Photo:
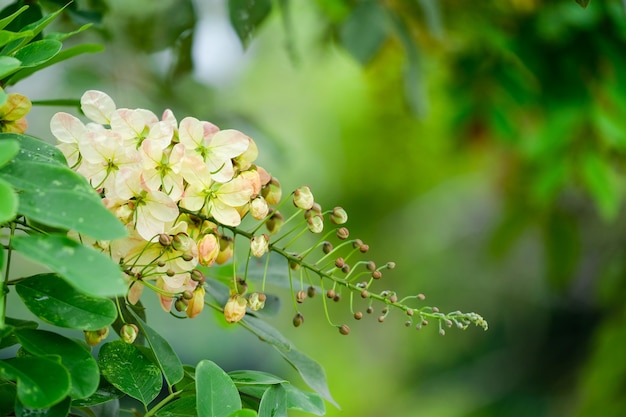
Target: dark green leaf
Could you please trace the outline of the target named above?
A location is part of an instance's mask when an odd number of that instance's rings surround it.
[[[144,335],[154,355],[156,361],[169,385],[173,385],[181,380],[184,376],[184,372],[182,364],[177,354],[165,339],[158,333],[151,328],[130,309],[128,310],[134,318],[136,323],[141,331]]]
[[[234,383],[230,377],[218,366],[213,362],[209,360],[202,360],[196,368],[196,385],[197,411],[199,417],[227,417],[235,411],[242,408],[240,396]]]
[[[68,396],[62,401],[49,408],[37,409],[30,408],[25,406],[18,401],[15,408],[15,413],[16,417],[66,417],[70,409],[71,400]]]
[[[161,389],[163,380],[159,368],[151,361],[147,357],[143,355],[135,345],[126,343],[121,340],[106,343],[101,347],[98,358],[98,363],[100,367],[102,375],[115,387],[130,396],[140,401],[146,405],[156,398]]]
[[[255,317],[247,316],[243,321],[242,325],[255,334],[262,340],[272,345],[299,373],[305,382],[316,392],[334,405],[338,407],[329,390],[324,369],[316,362],[303,353],[295,349],[289,341],[270,325]]]
[[[104,205],[99,195],[93,190],[84,177],[63,166],[39,162],[16,161],[0,169],[0,177],[9,182],[17,189],[21,191],[19,213],[32,220],[51,226],[75,231],[100,240],[111,240],[126,236],[127,232],[123,225]]]
[[[272,385],[266,390],[261,399],[258,412],[259,416],[263,417],[267,416],[270,417],[287,417],[286,394],[285,390],[282,385]]]
[[[0,180],[0,224],[4,223],[13,219],[16,217],[18,209],[18,197],[13,188],[9,183],[1,179]],[[2,266],[2,262],[0,262],[0,267]]]
[[[19,342],[15,334],[15,329],[35,329],[38,327],[38,323],[33,321],[25,320],[14,319],[6,316],[5,321],[5,326],[2,328],[0,328],[0,349],[4,349],[4,348],[18,344]],[[0,251],[0,259],[2,256],[3,251]]]
[[[340,39],[343,46],[351,55],[363,65],[369,63],[386,40],[388,33],[387,13],[383,7],[379,2],[368,0],[357,4],[354,8],[351,15],[346,20],[342,26],[340,32]]]
[[[51,39],[56,40],[61,42],[67,39],[68,38],[80,33],[88,29],[93,26],[93,23],[88,23],[83,25],[78,29],[74,31],[66,33],[47,33],[45,37],[45,39]]]
[[[43,408],[50,407],[64,399],[70,391],[70,377],[68,371],[59,363],[51,359],[40,357],[30,356],[9,359],[0,361],[0,378],[17,382],[17,396],[22,403],[28,407],[37,408]]]
[[[78,343],[70,339],[55,333],[43,330],[22,329],[15,332],[23,348],[30,353],[36,356],[57,355],[61,358],[62,365],[69,371],[71,380],[71,389],[69,395],[76,399],[89,397],[95,392],[99,385],[100,373],[96,362],[91,353]]]
[[[15,140],[19,142],[20,150],[15,158],[16,161],[39,162],[68,166],[65,158],[61,151],[55,147],[37,138],[28,135],[13,133],[0,133],[0,141],[7,140]]]
[[[100,383],[95,393],[93,393],[90,397],[83,399],[77,399],[72,402],[72,406],[79,407],[91,407],[102,404],[109,403],[117,403],[117,400],[125,395],[124,393],[116,388],[103,378],[101,378]]]
[[[589,0],[575,0],[581,7],[586,8],[588,6],[589,2]]]
[[[189,417],[197,415],[196,406],[196,396],[186,396],[169,403],[157,412],[156,415],[158,417]]]
[[[79,291],[95,297],[108,297],[125,294],[127,287],[119,267],[106,255],[69,238],[61,235],[33,235],[29,236],[16,236],[11,243],[13,248],[28,258],[49,268],[61,276]]]
[[[62,50],[51,59],[41,64],[34,67],[21,69],[8,79],[5,85],[13,85],[23,79],[44,68],[83,54],[90,53],[98,53],[105,49],[102,45],[96,44],[81,44]]]
[[[117,316],[117,311],[113,302],[108,299],[91,297],[77,291],[62,279],[53,274],[40,274],[25,279],[16,284],[16,291],[28,309],[41,319],[57,326],[85,330],[98,330],[111,324]]]
[[[271,10],[271,0],[229,0],[228,4],[229,8],[229,14],[231,23],[242,43],[245,48],[248,45],[258,27],[267,17]]]
[[[0,416],[4,417],[9,415],[13,412],[15,405],[15,401],[17,393],[15,384],[11,383],[7,381],[0,381]]]

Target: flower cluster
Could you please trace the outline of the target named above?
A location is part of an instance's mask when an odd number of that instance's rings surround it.
[[[117,108],[113,100],[105,93],[91,90],[81,97],[81,110],[92,121],[86,124],[69,113],[56,113],[51,120],[51,130],[70,166],[85,177],[101,195],[105,204],[128,228],[129,237],[120,241],[96,243],[122,265],[130,283],[129,300],[134,303],[138,300],[144,286],[150,286],[159,293],[162,307],[169,312],[174,301],[178,300],[177,309],[186,311],[189,317],[194,317],[202,310],[204,303],[203,274],[195,267],[227,262],[232,254],[232,244],[220,235],[218,226],[238,226],[246,214],[260,220],[268,216],[271,206],[281,199],[281,185],[262,168],[253,164],[259,152],[253,140],[237,130],[221,130],[213,124],[187,116],[178,123],[173,113],[167,109],[160,119],[153,113],[144,109]],[[267,250],[267,239],[255,239],[252,244],[258,254]]]

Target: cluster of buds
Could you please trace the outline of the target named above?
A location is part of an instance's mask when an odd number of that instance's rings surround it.
[[[464,328],[473,323],[486,329],[487,323],[478,314],[457,312],[444,314],[431,307],[411,308],[404,301],[424,296],[411,296],[401,299],[392,291],[375,292],[371,286],[383,276],[383,270],[395,268],[393,261],[378,267],[372,260],[353,260],[368,253],[370,247],[359,239],[352,238],[344,225],[349,217],[341,206],[326,211],[316,202],[309,186],[302,186],[283,199],[280,183],[254,162],[259,152],[253,140],[237,130],[221,130],[211,123],[188,117],[178,123],[172,112],[167,109],[160,119],[149,110],[117,108],[110,96],[98,91],[87,91],[81,99],[81,108],[91,122],[86,124],[70,114],[58,113],[51,119],[51,129],[70,166],[85,177],[102,196],[104,203],[128,228],[129,236],[116,242],[93,242],[121,265],[129,284],[128,301],[135,304],[146,286],[156,293],[164,310],[183,312],[190,318],[198,316],[207,304],[222,310],[227,323],[237,323],[250,311],[257,311],[265,306],[265,276],[260,291],[248,293],[247,268],[243,278],[231,278],[229,299],[219,306],[206,302],[205,270],[215,264],[235,263],[235,238],[245,238],[249,242],[247,260],[278,254],[288,260],[289,284],[293,289],[294,273],[300,273],[300,288],[293,290],[296,313],[292,323],[297,327],[304,323],[304,317],[297,306],[315,295],[318,285],[327,295],[322,297],[327,319],[331,322],[326,304],[328,300],[341,301],[343,290],[348,291],[350,306],[356,320],[363,317],[362,311],[354,311],[355,294],[369,302],[366,312],[373,313],[372,301],[385,304],[377,320],[383,322],[393,308],[406,313],[409,326],[415,320],[419,329],[431,320],[439,320],[441,334],[445,325]],[[292,248],[301,236],[309,233],[320,235],[318,242],[296,253]],[[286,218],[280,210],[290,199],[296,212]],[[124,339],[131,341],[136,337],[136,328],[125,327]],[[345,336],[351,332],[347,324],[333,325]],[[252,219],[251,226],[245,230],[241,224],[245,217]],[[317,253],[316,248],[322,248],[317,260],[308,260]],[[324,291],[325,283],[333,284],[331,289]]]

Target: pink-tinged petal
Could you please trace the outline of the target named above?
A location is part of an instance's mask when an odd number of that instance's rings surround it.
[[[158,235],[164,232],[164,223],[161,221],[153,217],[148,209],[144,206],[139,206],[136,211],[136,218],[135,227],[140,236],[147,241],[155,241],[158,239]]]
[[[181,207],[185,208],[192,211],[200,211],[205,204],[206,199],[206,195],[203,188],[199,188],[191,186],[189,186],[184,192],[182,197],[180,201]]]
[[[165,222],[170,222],[176,219],[180,213],[176,204],[169,196],[162,192],[158,191],[150,192],[146,198],[146,210],[149,210],[151,216],[160,221]]]
[[[158,122],[151,127],[148,135],[145,139],[154,142],[154,144],[159,146],[163,149],[167,148],[170,144],[174,134],[174,127],[170,124],[166,122]]]
[[[125,140],[137,141],[144,137],[148,132],[149,128],[158,122],[158,118],[150,111],[143,109],[117,109],[111,116],[110,124],[112,129],[118,133]]]
[[[211,201],[210,206],[209,214],[217,221],[222,224],[228,226],[237,227],[241,222],[241,218],[239,212],[234,208],[230,206],[225,204],[219,200],[216,199]]]
[[[178,125],[177,120],[174,114],[170,109],[167,109],[163,112],[161,120],[168,123],[168,124],[172,125],[173,129],[176,129]]]
[[[178,144],[174,145],[170,152],[169,157],[169,165],[171,170],[177,174],[181,173],[182,166],[184,162],[185,152],[185,146],[179,142]]]
[[[220,129],[215,125],[211,123],[206,121],[202,121],[201,123],[203,127],[203,133],[204,137],[209,137],[220,131]]]
[[[129,291],[127,297],[129,302],[134,305],[138,302],[143,291],[144,287],[144,286],[141,282],[137,281],[135,282],[134,282]]]
[[[66,159],[69,166],[72,167],[77,163],[80,155],[77,143],[69,144],[71,143],[59,143],[56,147],[62,152]]]
[[[209,147],[214,154],[226,159],[234,158],[242,154],[248,149],[251,139],[244,134],[236,130],[228,129],[216,133],[211,138]]]
[[[182,274],[176,274],[171,277],[166,275],[162,277],[164,282],[171,292],[177,292],[185,283],[188,277],[187,273]]]
[[[86,116],[93,121],[100,124],[110,124],[111,116],[115,109],[115,103],[108,95],[102,92],[94,90],[86,91],[81,98],[81,108]]]
[[[201,123],[198,119],[191,117],[186,117],[180,122],[179,129],[179,141],[185,145],[187,149],[193,151],[203,145],[203,127]]]
[[[207,169],[210,173],[211,178],[216,182],[224,183],[229,181],[233,178],[234,174],[234,169],[232,163],[230,159],[224,160],[226,159],[216,158],[209,154],[206,159],[206,163]]]
[[[158,142],[146,139],[141,143],[142,158],[144,169],[153,168],[161,162],[163,154],[163,149]]]
[[[163,190],[174,202],[178,202],[181,198],[184,192],[184,185],[182,177],[183,176],[172,174],[171,173],[163,178],[161,182],[162,184]]]
[[[201,159],[188,155],[184,157],[181,166],[181,173],[184,179],[191,185],[198,188],[209,189],[213,183],[211,175],[205,164]]]
[[[171,311],[171,306],[174,300],[172,297],[168,297],[164,295],[160,294],[159,295],[159,300],[162,308],[167,312]],[[170,288],[165,283],[162,278],[159,278],[156,283],[156,285],[158,288],[168,292],[172,292]]]
[[[252,187],[248,181],[240,177],[237,177],[227,183],[221,185],[216,193],[219,200],[232,207],[237,207],[248,203],[253,193]]]
[[[83,123],[77,118],[65,112],[59,112],[52,116],[50,123],[50,127],[52,134],[56,137],[58,141],[65,143],[78,143],[80,139],[87,133],[87,130]]]
[[[98,164],[93,164],[88,161],[84,160],[78,168],[77,172],[85,177],[90,183],[93,187],[100,186],[106,177],[107,173],[106,165]]]

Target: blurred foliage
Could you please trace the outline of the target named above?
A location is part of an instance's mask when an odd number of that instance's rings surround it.
[[[626,267],[622,229],[626,222],[623,204],[626,150],[626,15],[622,2],[513,0],[496,2],[318,0],[306,5],[287,1],[159,1],[76,1],[78,9],[104,15],[98,30],[112,45],[97,59],[83,60],[62,75],[77,94],[86,88],[119,89],[137,104],[154,108],[169,106],[179,114],[209,115],[214,122],[246,131],[281,162],[279,178],[307,178],[323,200],[343,204],[351,215],[350,228],[399,262],[393,278],[407,293],[424,292],[432,299],[481,311],[493,326],[488,333],[435,336],[436,331],[408,335],[392,325],[355,328],[350,340],[319,341],[335,334],[317,326],[299,334],[328,370],[335,396],[349,415],[507,416],[620,416],[625,414],[626,356],[621,353],[625,335]],[[198,43],[213,40],[197,38],[200,16],[229,19],[246,48],[238,77],[210,85],[197,82]],[[133,63],[121,68],[115,62]]]

